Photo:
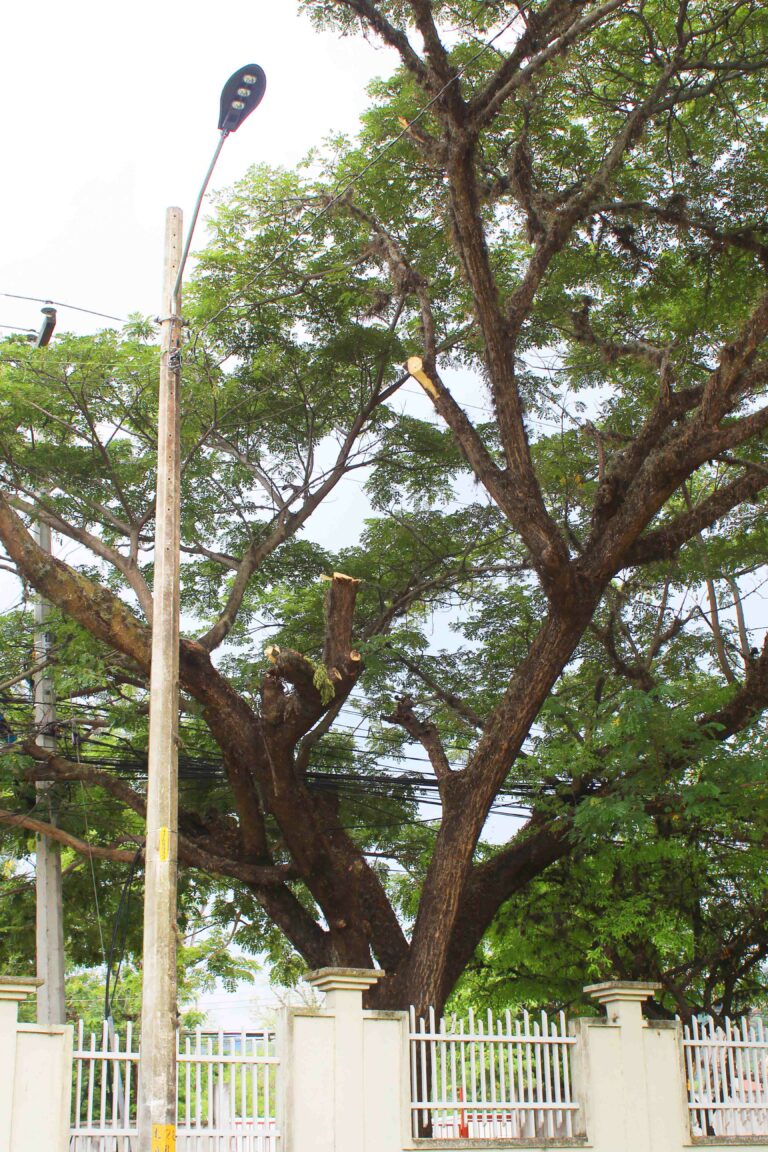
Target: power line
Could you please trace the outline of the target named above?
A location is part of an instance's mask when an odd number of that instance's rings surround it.
[[[57,307],[89,314],[99,317],[113,320],[121,324],[128,322],[123,318],[79,306],[69,304],[59,301],[4,292],[0,292],[0,296],[8,298],[53,305]]]
[[[24,328],[14,325],[0,324],[0,328],[13,331],[20,332],[27,334],[35,335],[37,330],[29,328]]]

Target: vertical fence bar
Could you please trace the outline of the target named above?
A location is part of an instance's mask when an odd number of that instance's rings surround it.
[[[490,1093],[490,1131],[486,1134],[494,1138],[498,1137],[497,1125],[498,1121],[497,1114],[498,1095],[497,1090],[496,1046],[495,1041],[495,1025],[490,1008],[487,1013],[487,1057]]]
[[[430,1113],[428,1105],[429,1101],[427,1059],[427,1043],[425,1037],[426,1029],[424,1017],[419,1017],[419,1026],[422,1037],[420,1051],[421,1077],[421,1090],[420,1095],[422,1100],[425,1105],[422,1110],[422,1125],[425,1131],[429,1123]]]
[[[74,1125],[75,1129],[81,1128],[82,1110],[82,1072],[83,1062],[80,1058],[77,1062],[76,1075],[76,1091],[75,1098],[76,1102],[74,1116]],[[83,1053],[83,1038],[84,1026],[82,1018],[78,1023],[78,1052]],[[77,1135],[75,1137],[76,1152],[79,1147]]]
[[[731,1030],[731,1034],[735,1060],[737,1080],[739,1087],[739,1095],[740,1101],[744,1106],[738,1115],[745,1128],[752,1129],[749,1112],[749,1090],[747,1082],[747,1073],[745,1067],[744,1053],[741,1047],[741,1037],[738,1024]]]
[[[86,1122],[89,1129],[93,1127],[93,1106],[94,1084],[95,1060],[95,1035],[92,1031],[90,1035],[90,1057],[88,1060],[88,1080],[87,1111]]]
[[[506,1106],[509,1102],[510,1094],[508,1090],[506,1065],[505,1061],[506,1051],[506,1044],[501,1041],[507,1037],[500,1018],[496,1022],[496,1029],[499,1040],[497,1050],[497,1057],[499,1073],[499,1094],[502,1107],[499,1119],[499,1137],[510,1136]]]
[[[438,1063],[440,1071],[440,1082],[439,1097],[443,1105],[440,1115],[441,1134],[444,1134],[448,1123],[448,1111],[447,1106],[448,1096],[447,1073],[447,1046],[445,1038],[446,1032],[446,1024],[445,1017],[441,1015],[438,1028],[440,1035],[440,1050]]]
[[[760,1082],[760,1101],[762,1105],[768,1104],[768,1051],[766,1051],[766,1040],[764,1026],[761,1018],[756,1018],[755,1023],[755,1034],[763,1056],[760,1064],[762,1071]],[[768,1113],[765,1107],[761,1107],[759,1115],[759,1125],[764,1131],[768,1123]]]
[[[564,1043],[562,1047],[564,1100],[570,1105],[573,1101],[570,1078],[570,1063],[569,1059],[568,1046]],[[570,1107],[566,1111],[565,1115],[566,1127],[566,1136],[570,1139],[573,1135],[573,1113]],[[567,1023],[564,1012],[560,1012],[560,1026],[561,1034],[565,1039],[568,1034],[567,1027]]]
[[[130,1132],[133,1126],[133,1119],[131,1113],[131,1088],[133,1072],[134,1055],[132,1042],[133,1038],[132,1022],[128,1021],[126,1025],[124,1050],[126,1057],[124,1067],[122,1104],[123,1110],[122,1122],[125,1129]],[[122,1141],[122,1152],[130,1152],[130,1136],[125,1136]]]
[[[438,1092],[437,1065],[437,1052],[436,1027],[434,1007],[430,1006],[428,1013],[428,1033],[431,1039],[428,1045],[429,1067],[429,1089],[430,1115],[434,1124],[438,1121],[439,1111],[434,1107]]]
[[[415,1010],[412,1005],[409,1010],[411,1040],[410,1045],[411,1071],[411,1094],[419,1098],[418,1087],[416,1043],[415,1039],[416,1027],[416,1021]],[[411,1122],[412,1134],[415,1138],[418,1134],[418,1112],[412,1108],[411,1113]]]
[[[472,1109],[470,1113],[473,1129],[469,1135],[476,1135],[477,1121],[477,1060],[476,1027],[473,1010],[470,1009],[468,1015],[469,1041],[469,1088],[471,1099]]]
[[[757,1113],[757,1105],[758,1101],[757,1090],[757,1051],[753,1044],[747,1019],[742,1016],[741,1029],[747,1065],[747,1094],[748,1112],[750,1123],[750,1135],[758,1134]]]
[[[461,1090],[457,1082],[457,1069],[456,1058],[457,1046],[455,1037],[456,1031],[456,1019],[454,1015],[452,1020],[451,1029],[451,1033],[453,1038],[450,1045],[450,1070],[451,1098],[454,1104],[454,1110],[452,1120],[452,1134],[458,1137],[458,1128],[460,1113],[456,1108],[456,1104]]]

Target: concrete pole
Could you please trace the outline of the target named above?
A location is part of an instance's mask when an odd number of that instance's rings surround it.
[[[147,800],[141,1037],[139,1076],[139,1152],[174,1152],[176,1109],[176,946],[178,747],[179,589],[180,485],[179,416],[181,324],[179,297],[173,294],[183,243],[181,209],[169,208],[166,217],[164,284],[161,318],[162,334],[158,425],[158,460]]]
[[[37,976],[42,982],[37,991],[37,1022],[47,1026],[64,1024],[66,1019],[65,1002],[61,856],[59,843],[39,834],[36,838],[36,964]],[[37,744],[50,751],[56,751],[55,731],[56,713],[53,684],[47,667],[42,667],[33,677],[34,713]],[[49,603],[39,595],[35,602],[35,663],[46,660],[50,654],[50,634],[48,630]],[[51,781],[36,783],[38,810],[42,818],[52,824],[56,824],[56,809]],[[37,526],[38,543],[45,552],[51,554],[51,534],[48,526],[40,521]]]

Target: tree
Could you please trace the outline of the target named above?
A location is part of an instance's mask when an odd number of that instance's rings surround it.
[[[221,762],[227,780],[181,812],[180,861],[245,891],[310,966],[379,964],[388,974],[369,996],[377,1006],[442,1005],[503,905],[573,872],[580,857],[599,861],[629,823],[645,829],[645,841],[706,842],[698,801],[739,763],[762,766],[760,717],[768,699],[768,647],[753,650],[742,599],[762,561],[768,320],[765,156],[761,123],[768,64],[768,16],[749,0],[542,0],[525,4],[417,0],[306,0],[313,19],[377,37],[400,55],[400,71],[376,86],[358,143],[336,140],[297,174],[254,169],[220,206],[194,288],[185,370],[183,554],[186,634],[180,652],[185,748]],[[155,349],[136,332],[36,350],[6,344],[0,537],[18,573],[62,612],[90,670],[72,689],[90,707],[120,707],[109,736],[140,750],[149,658]],[[353,700],[369,719],[368,755],[397,755],[415,744],[435,774],[441,819],[395,837],[323,775],[353,755],[339,720]],[[364,477],[375,511],[358,546],[332,551],[300,535],[312,515],[355,470]],[[26,740],[32,777],[86,781],[142,817],[143,787],[83,756],[46,755]],[[523,802],[528,815],[504,845],[480,847],[485,822],[502,792]],[[67,562],[46,558],[28,532],[34,516],[79,546]],[[455,640],[431,651],[425,621],[436,609],[448,609]],[[425,395],[397,410],[410,371]],[[404,861],[410,880],[387,877],[381,858]],[[746,834],[738,806],[727,826],[734,848]],[[383,801],[387,812],[415,805],[413,792]],[[131,843],[98,850],[115,861],[136,850]],[[264,627],[271,638],[264,661],[255,642]],[[706,606],[690,611],[697,588],[706,590]]]

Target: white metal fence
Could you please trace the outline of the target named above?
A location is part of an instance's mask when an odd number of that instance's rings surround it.
[[[513,1023],[509,1011],[502,1020],[495,1020],[489,1011],[485,1023],[470,1010],[466,1021],[436,1019],[432,1009],[427,1018],[417,1018],[411,1008],[410,1033],[412,1099],[411,1110],[414,1136],[448,1139],[489,1138],[555,1138],[573,1136],[579,1127],[575,1114],[579,1106],[572,1098],[569,1049],[577,1042],[568,1034],[564,1013],[550,1019],[544,1011],[538,1021],[525,1014]]]
[[[199,1029],[193,1033],[178,1036],[177,1150],[186,1152],[275,1152],[279,1135],[276,1116],[276,1082],[278,1062],[273,1032],[206,1033]],[[69,1152],[137,1152],[136,1092],[139,1052],[134,1048],[131,1024],[127,1025],[124,1041],[105,1024],[101,1038],[92,1033],[87,1038],[80,1020],[73,1056],[73,1092]]]
[[[691,1128],[693,1136],[751,1136],[768,1135],[768,1037],[761,1018],[743,1019],[739,1022],[725,1021],[725,1027],[716,1026],[711,1017],[703,1021],[693,1020],[691,1026],[685,1025],[683,1042],[685,1055]]]

